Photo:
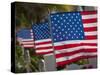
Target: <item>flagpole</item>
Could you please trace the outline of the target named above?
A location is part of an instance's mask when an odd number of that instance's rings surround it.
[[[54,53],[51,53],[51,54],[47,54],[43,56],[44,57],[44,64],[46,64],[44,65],[45,71],[56,71],[57,69],[56,69],[56,59],[55,59],[55,56],[54,56],[55,54]],[[50,26],[50,10],[48,8],[49,26]],[[52,44],[53,44],[53,41],[52,41]],[[52,37],[50,37],[51,39]],[[50,29],[51,30],[51,29]],[[51,32],[51,31],[50,32]],[[53,48],[54,49],[54,48]]]
[[[56,59],[55,55],[54,46],[52,38],[53,40],[53,38],[52,34],[50,36],[52,37],[50,37],[52,41],[53,50],[53,53],[50,55],[48,55],[52,57],[52,61],[50,62],[53,62],[53,65],[50,66],[53,66],[54,71],[58,70],[57,69]],[[51,32],[52,33],[51,29],[51,25],[50,16],[50,14],[51,13],[48,7],[48,21],[50,29],[50,34]],[[53,11],[54,13],[56,12],[54,11]],[[50,60],[50,59],[49,58],[49,60]]]

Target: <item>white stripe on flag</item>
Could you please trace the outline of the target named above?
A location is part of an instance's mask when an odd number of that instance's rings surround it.
[[[34,44],[34,42],[33,41],[29,42],[24,42],[23,40],[22,44]]]
[[[86,29],[87,26],[87,28],[90,27],[97,27],[97,23],[87,23],[83,25]]]
[[[51,42],[50,44],[46,44],[36,45],[36,48],[39,48],[42,47],[40,48],[45,47],[52,46]]]
[[[44,39],[40,40],[36,40],[35,43],[46,42],[51,41],[51,39]]]
[[[97,14],[94,14],[90,15],[82,15],[82,19],[88,19],[97,18]]]
[[[92,56],[97,55],[97,52],[93,52],[95,53],[79,53],[66,57],[64,57],[56,58],[56,62],[60,62],[68,60],[71,60],[78,57],[83,56]]]
[[[56,55],[57,54],[69,52],[77,51],[81,49],[96,49],[98,47],[96,46],[77,46],[79,47],[67,48],[67,49],[55,50]]]
[[[46,52],[53,51],[53,49],[45,49],[43,50],[36,50],[37,54],[38,53]]]
[[[75,41],[71,40],[72,41],[68,40],[70,41],[61,41],[60,43],[58,42],[54,43],[54,46],[58,46],[68,44],[75,44],[78,43],[76,44],[81,43],[97,43],[97,40],[73,40]]]
[[[86,37],[87,36],[92,35],[97,35],[97,31],[93,31],[91,32],[85,32]]]

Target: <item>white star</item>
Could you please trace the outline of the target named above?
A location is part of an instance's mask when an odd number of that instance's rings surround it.
[[[73,30],[75,30],[75,28],[73,26]]]
[[[56,36],[59,37],[59,35]]]
[[[70,32],[73,33],[73,31]]]
[[[53,19],[56,20],[56,18]]]
[[[65,18],[68,19],[68,17]]]
[[[82,30],[81,31],[82,33]]]
[[[60,38],[61,41],[63,38]]]
[[[75,33],[74,35],[76,35]]]
[[[54,25],[57,26],[57,24]]]
[[[80,23],[80,27],[82,27],[82,25]]]
[[[56,32],[58,32],[58,30],[56,28]]]
[[[71,34],[67,34],[70,36],[71,36]]]
[[[78,32],[77,29],[76,32]]]
[[[75,15],[75,13],[72,14]]]
[[[58,23],[60,23],[60,21],[58,19]]]
[[[60,17],[61,20],[64,18]]]
[[[53,40],[56,41],[56,39]]]
[[[73,18],[73,16],[70,17]]]
[[[61,30],[64,31],[64,29]]]
[[[76,21],[76,19],[73,20]]]
[[[65,35],[62,36],[65,37]]]
[[[55,33],[52,34],[55,35]]]
[[[74,26],[77,27],[77,25]]]
[[[78,16],[75,17],[78,18]]]
[[[58,28],[60,29],[62,27],[59,26]]]
[[[81,21],[81,19],[78,20]]]
[[[72,25],[69,26],[72,27]]]
[[[53,15],[50,16],[53,17]]]
[[[69,16],[72,14],[68,13],[68,17]]]
[[[69,24],[68,21],[67,24]]]
[[[53,24],[53,21],[52,22]]]
[[[65,16],[65,14],[62,15]]]
[[[80,13],[77,13],[77,15],[80,15]]]
[[[71,23],[74,24],[74,22]]]
[[[67,29],[70,30],[70,28]]]
[[[78,30],[80,30],[80,28],[78,26]]]
[[[79,36],[75,37],[78,38],[78,37]]]
[[[66,24],[64,27],[66,28]]]
[[[57,13],[57,17],[59,17],[59,15]]]
[[[63,25],[63,23],[60,24]]]
[[[66,22],[66,20],[64,18],[64,22]]]
[[[71,22],[71,19],[68,20]]]
[[[65,33],[67,34],[67,30]]]
[[[61,34],[61,32],[58,33]]]
[[[79,22],[76,23],[79,24]]]

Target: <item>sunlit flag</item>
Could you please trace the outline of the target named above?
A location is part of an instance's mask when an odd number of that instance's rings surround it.
[[[53,40],[54,48],[55,52],[56,62],[58,66],[62,66],[67,64],[71,64],[73,62],[77,61],[81,59],[86,58],[96,57],[97,55],[97,12],[95,11],[85,11],[81,12],[66,12],[51,14],[50,16],[51,28],[51,32]]]

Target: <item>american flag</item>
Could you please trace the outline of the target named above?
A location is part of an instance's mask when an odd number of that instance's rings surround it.
[[[96,57],[97,55],[97,12],[95,11],[85,11],[81,12],[65,12],[52,14],[50,15],[51,27],[52,36],[54,45],[55,55],[56,59],[56,62],[58,66],[62,66],[67,64],[71,64],[73,62],[77,61],[81,59],[86,58]]]
[[[52,54],[53,50],[52,45],[52,41],[50,35],[50,28],[48,24],[49,23],[40,23],[32,26],[33,32],[34,33],[35,45],[36,53],[39,54],[45,55]]]
[[[34,42],[32,29],[22,29],[18,32],[17,33],[17,39],[21,46],[25,48],[34,48]]]

